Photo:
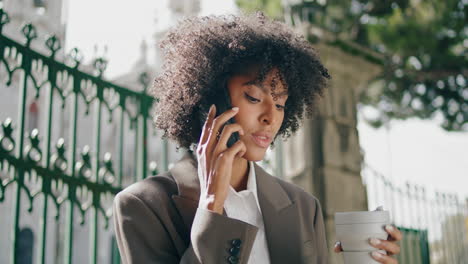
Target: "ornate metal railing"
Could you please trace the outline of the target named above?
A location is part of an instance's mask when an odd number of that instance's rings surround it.
[[[98,58],[93,61],[92,68],[95,74],[89,74],[81,70],[82,54],[75,48],[60,62],[56,57],[61,51],[61,44],[56,36],[50,36],[44,43],[49,56],[34,51],[30,45],[37,39],[37,32],[33,24],[27,24],[22,28],[23,44],[3,35],[2,30],[9,21],[7,13],[0,9],[0,80],[4,80],[5,89],[15,89],[19,91],[18,114],[17,119],[9,118],[0,121],[1,128],[0,135],[0,204],[5,202],[6,194],[11,193],[13,205],[11,215],[12,219],[11,248],[9,255],[10,263],[19,263],[18,258],[22,254],[19,241],[20,221],[25,211],[23,207],[28,204],[27,209],[30,213],[35,208],[32,204],[40,203],[40,211],[38,245],[34,247],[37,257],[37,263],[45,263],[48,244],[48,221],[52,206],[56,208],[55,219],[61,219],[61,207],[66,207],[63,258],[55,261],[62,263],[71,263],[73,254],[75,214],[77,211],[81,225],[89,221],[90,242],[89,247],[90,263],[96,263],[98,258],[98,242],[101,224],[108,228],[114,195],[123,188],[124,170],[124,159],[130,159],[136,162],[135,170],[129,182],[143,178],[150,172],[156,174],[156,166],[148,166],[148,158],[147,149],[149,112],[155,100],[145,92],[149,82],[146,74],[141,74],[140,81],[143,91],[136,91],[119,86],[107,81],[102,78],[108,62],[103,58]],[[28,132],[26,124],[29,119],[27,106],[29,98],[40,100],[40,96],[44,102],[45,111],[43,121],[45,131],[35,128]],[[115,119],[121,124],[104,136],[115,136],[116,140],[115,149],[116,161],[109,152],[103,155],[103,127]],[[63,111],[70,115],[68,135],[53,142],[57,118]],[[126,120],[134,134],[132,141],[135,148],[131,151],[125,149],[126,136],[124,126]],[[80,131],[88,132],[93,142],[79,150]],[[167,170],[167,142],[163,140],[161,170]],[[85,127],[84,118],[94,117],[94,125]],[[4,235],[0,235],[0,241],[8,239]],[[1,100],[11,100],[1,95]],[[108,120],[104,120],[107,113]],[[91,126],[93,133],[89,132]]]
[[[369,209],[382,205],[391,212],[393,222],[403,233],[405,238],[401,243],[401,253],[398,257],[400,263],[434,263],[465,263],[468,258],[468,198],[464,201],[459,199],[458,195],[454,194],[428,191],[424,186],[407,183],[403,186],[398,185],[366,164],[363,173],[367,188]]]

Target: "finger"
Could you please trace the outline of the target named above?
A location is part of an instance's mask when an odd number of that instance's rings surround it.
[[[386,225],[385,228],[385,230],[390,236],[388,240],[391,241],[398,241],[402,240],[403,235],[401,231],[399,229],[392,225]]]
[[[235,116],[238,112],[239,108],[237,107],[233,107],[233,108],[221,114],[214,119],[212,124],[211,125],[211,134],[216,136],[210,136],[209,140],[209,144],[212,145],[213,142],[217,140],[216,137],[217,133],[224,124],[231,118]]]
[[[202,129],[202,132],[200,137],[199,146],[203,144],[207,141],[209,133],[209,130],[213,121],[214,117],[216,113],[216,108],[214,104],[210,107],[207,117],[207,118]]]
[[[208,191],[211,192],[210,187],[219,185],[226,186],[231,182],[231,178],[223,177],[218,177],[215,175],[227,175],[225,174],[231,175],[232,164],[234,160],[235,155],[238,153],[242,153],[242,156],[247,150],[245,143],[239,140],[234,145],[223,152],[219,153],[219,155],[214,156],[213,161],[211,166],[215,169],[216,173],[210,175],[208,182]],[[210,182],[216,182],[213,184]]]
[[[236,152],[233,152],[232,149],[242,150],[242,146],[239,144],[234,144],[232,147],[218,155],[214,156],[212,167],[213,167],[213,171],[210,173],[210,177],[208,187],[209,193],[216,193],[217,195],[221,195],[226,194],[226,189],[217,189],[221,186],[228,187],[230,183],[232,174],[231,174],[234,157]],[[240,140],[236,143],[243,143]]]
[[[235,156],[240,157],[241,157],[245,154],[247,149],[246,148],[245,144],[240,140],[239,140],[229,148],[223,152],[225,154],[229,156],[230,157],[234,158]]]
[[[215,193],[215,190],[211,188],[216,188],[216,186],[229,186],[231,178],[229,177],[218,177],[218,175],[232,175],[231,171],[234,158],[237,153],[242,153],[242,156],[246,151],[246,147],[244,143],[239,140],[232,146],[225,151],[214,157],[212,165],[216,173],[210,174],[207,185],[208,187],[208,193]]]
[[[374,211],[383,211],[383,206],[381,205],[382,206],[378,206]]]
[[[238,132],[242,135],[244,135],[244,132],[241,126],[237,123],[233,123],[225,126],[223,128],[220,136],[214,151],[213,150],[214,155],[218,155],[216,154],[222,152],[227,148],[227,142],[229,138],[234,132]]]
[[[373,247],[387,251],[390,255],[400,254],[400,246],[395,243],[394,241],[390,241],[382,240],[376,238],[372,238],[368,240],[370,241],[369,242]]]
[[[340,243],[339,241],[335,243],[334,248],[334,252],[339,253],[343,251],[341,245],[341,241]]]
[[[211,133],[211,129],[214,118],[216,114],[216,107],[213,103],[210,108],[208,113],[207,120],[206,120],[204,125],[202,131],[201,139],[198,145],[197,150],[199,163],[201,163],[200,170],[201,168],[202,175],[206,175],[206,172],[210,170],[211,161],[211,157],[210,153],[206,151],[207,145],[206,143]]]
[[[389,256],[388,256],[376,251],[375,251],[371,253],[372,258],[373,258],[379,262],[381,263],[388,264],[396,264],[398,263],[397,260]]]

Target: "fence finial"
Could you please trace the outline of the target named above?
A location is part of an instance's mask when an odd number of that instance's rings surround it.
[[[97,72],[98,77],[101,78],[103,74],[104,71],[106,70],[108,62],[105,58],[101,57],[100,57],[96,59],[95,59],[93,63],[94,68]]]
[[[112,156],[108,151],[104,156],[104,165],[101,169],[100,167],[99,176],[100,180],[104,183],[111,184],[115,181],[115,175],[113,167]]]
[[[67,160],[65,156],[65,150],[66,152],[65,146],[65,142],[63,138],[59,138],[56,145],[56,149],[57,153],[54,154],[51,158],[51,164],[53,165],[53,169],[57,171],[65,172],[68,166],[67,165]]]
[[[55,34],[53,35],[48,37],[46,41],[46,45],[50,52],[51,52],[50,56],[53,60],[54,58],[56,53],[61,47],[60,41]]]
[[[12,135],[14,128],[13,130],[12,120],[11,118],[7,118],[1,125],[2,125],[3,131],[3,135],[0,136],[0,150],[7,152],[11,152],[14,150],[15,146],[15,142]]]
[[[90,179],[92,175],[92,170],[91,172],[92,167],[91,164],[90,147],[87,145],[85,145],[82,150],[80,156],[81,154],[81,161],[76,162],[76,168],[77,176],[80,178]]]
[[[0,34],[2,34],[2,30],[3,26],[4,25],[10,22],[8,14],[2,9],[4,8],[0,8]]]
[[[42,157],[42,152],[39,145],[40,143],[39,132],[40,131],[36,128],[31,131],[31,132],[29,136],[30,144],[26,149],[26,153],[27,158],[30,162],[37,163],[41,161]]]
[[[23,35],[26,39],[26,44],[24,45],[28,48],[30,47],[31,41],[37,38],[38,37],[37,32],[35,26],[31,23],[27,23],[22,27],[22,31]]]
[[[75,48],[72,49],[69,54],[69,59],[70,57],[73,61],[74,63],[74,67],[76,70],[79,66],[83,58],[83,55],[79,49],[75,47]]]
[[[140,74],[139,79],[139,83],[143,86],[143,90],[146,94],[146,91],[148,87],[149,81],[149,77],[147,72],[144,72]]]

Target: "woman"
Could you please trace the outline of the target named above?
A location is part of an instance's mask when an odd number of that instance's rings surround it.
[[[263,159],[267,149],[279,134],[286,138],[298,129],[304,113],[310,118],[330,76],[310,44],[282,23],[269,20],[261,14],[237,16],[214,16],[186,19],[166,35],[161,44],[165,57],[163,71],[155,81],[154,94],[158,99],[155,111],[155,125],[164,132],[164,136],[176,141],[182,148],[191,149],[170,171],[131,185],[116,196],[114,204],[115,228],[119,249],[124,263],[327,263],[327,248],[321,207],[318,200],[298,187],[270,175],[254,162]],[[219,113],[213,104],[218,103],[224,92],[228,95],[233,108]],[[394,242],[382,240],[376,248],[387,250],[391,254],[398,253],[400,247]],[[395,259],[377,254],[376,259],[382,263],[396,263]],[[401,238],[400,232],[396,229],[388,234],[394,241]],[[231,135],[237,135],[239,139],[232,146],[227,142]],[[338,244],[334,250],[341,251]]]

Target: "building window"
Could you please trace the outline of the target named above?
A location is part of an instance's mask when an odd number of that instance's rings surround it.
[[[43,0],[33,0],[34,7],[38,7],[37,8],[41,7],[45,7],[45,1]]]
[[[33,262],[33,257],[34,239],[34,235],[33,231],[29,228],[22,228],[19,233],[17,255],[17,263],[20,264],[32,264]]]

